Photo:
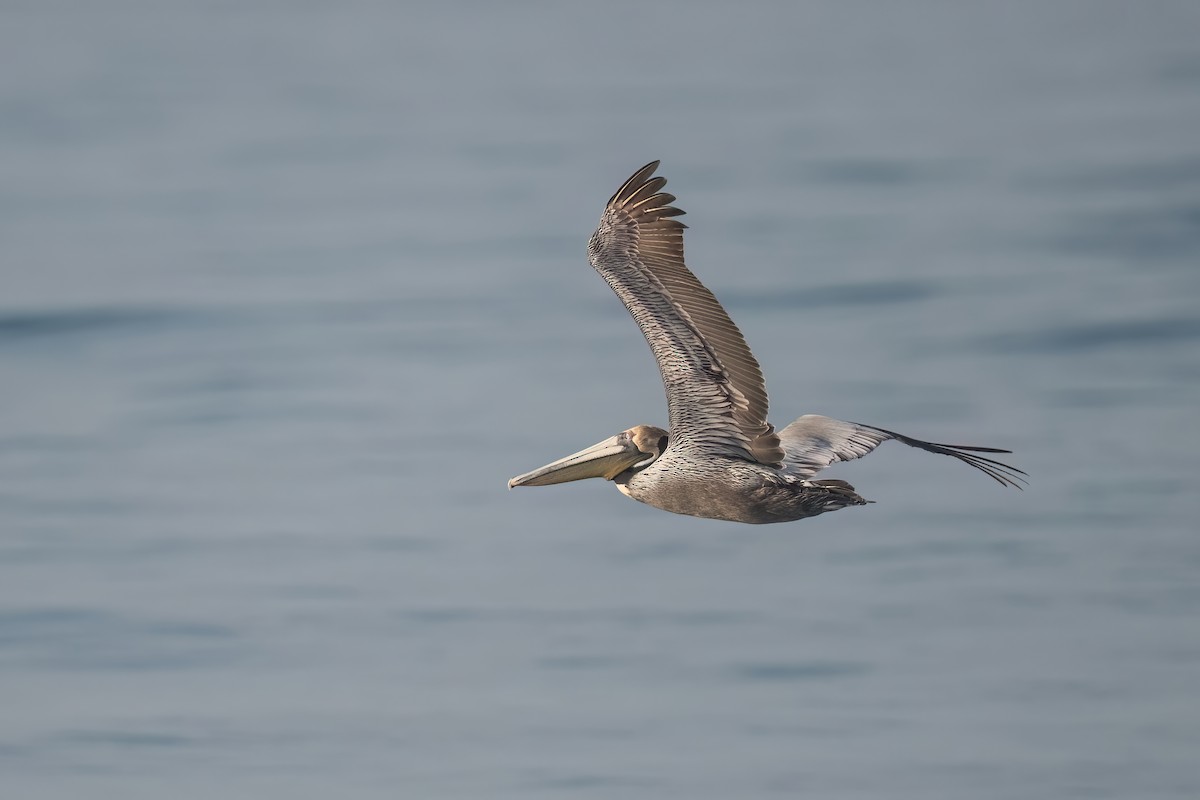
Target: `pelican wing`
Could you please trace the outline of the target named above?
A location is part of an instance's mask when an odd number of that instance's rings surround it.
[[[684,264],[682,223],[672,218],[685,213],[670,205],[676,198],[660,191],[667,182],[664,177],[652,177],[660,162],[654,161],[636,172],[611,198],[589,243],[589,260],[633,315],[656,357],[666,391],[670,422],[671,447],[690,447],[781,467],[784,454],[773,428],[767,421],[768,400],[761,370],[739,330],[713,295]]]
[[[1008,453],[1012,451],[985,447],[939,444],[916,439],[883,429],[834,419],[818,415],[805,415],[782,429],[778,435],[785,452],[785,470],[792,475],[807,479],[833,463],[852,460],[867,455],[883,442],[894,439],[907,445],[928,451],[952,456],[980,470],[1002,484],[1019,488],[1026,475],[1023,471],[977,453]]]

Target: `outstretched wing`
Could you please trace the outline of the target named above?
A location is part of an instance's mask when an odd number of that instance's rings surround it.
[[[834,419],[818,415],[805,415],[782,429],[778,435],[785,452],[785,470],[790,474],[807,479],[833,463],[852,460],[867,455],[883,442],[892,439],[923,450],[952,456],[980,470],[1002,484],[1018,488],[1026,481],[1024,471],[977,453],[1008,453],[1012,451],[984,447],[938,444],[916,439],[883,429]]]
[[[708,454],[722,454],[780,467],[784,455],[772,426],[766,422],[768,402],[761,370],[737,327],[713,295],[684,265],[683,224],[672,218],[685,213],[670,205],[676,197],[660,192],[667,179],[652,176],[660,163],[656,160],[636,172],[611,198],[589,243],[589,261],[623,302],[641,329],[656,358],[666,391],[670,422],[671,449],[694,448]]]

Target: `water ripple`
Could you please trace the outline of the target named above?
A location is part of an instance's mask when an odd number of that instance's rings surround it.
[[[1077,215],[1061,222],[1059,231],[1048,236],[1048,243],[1056,249],[1073,254],[1135,260],[1170,261],[1200,255],[1200,207],[1192,204],[1164,207],[1098,212]]]
[[[783,682],[821,680],[859,676],[871,672],[871,666],[865,662],[843,661],[818,661],[796,662],[760,662],[743,664],[734,668],[733,673],[735,679],[752,682]]]
[[[206,667],[231,659],[231,647],[238,639],[236,632],[228,626],[179,619],[147,620],[91,609],[64,607],[46,607],[0,612],[0,652],[4,664],[64,670],[152,670]]]
[[[1077,352],[1101,350],[1117,347],[1141,347],[1190,342],[1200,338],[1200,319],[1188,317],[1113,321],[1051,327],[1035,330],[989,337],[975,341],[971,347],[990,352],[1012,354]]]
[[[918,302],[929,299],[941,293],[945,289],[931,281],[913,280],[882,280],[869,283],[816,286],[793,291],[762,291],[754,292],[734,289],[722,291],[722,302],[731,312],[736,310],[757,311],[776,309],[787,309],[791,310],[808,308],[874,306]]]
[[[142,332],[172,324],[186,317],[189,312],[145,307],[114,307],[109,308],[48,309],[33,311],[11,312],[0,315],[0,344],[53,337],[88,336],[102,332],[135,330]]]

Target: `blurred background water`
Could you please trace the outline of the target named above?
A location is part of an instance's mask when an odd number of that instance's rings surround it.
[[[457,797],[1192,798],[1200,794],[1200,541],[1196,484],[1200,459],[1200,6],[1190,2],[946,3],[139,3],[6,2],[0,12],[0,667],[0,765],[6,797]],[[834,471],[878,504],[789,525],[746,527],[674,516],[631,502],[598,481],[507,493],[505,479],[639,423],[666,423],[658,374],[636,327],[585,261],[584,246],[606,198],[631,171],[657,157],[689,217],[688,260],[740,324],[766,371],[777,426],[809,411],[869,422],[926,438],[1010,447],[1033,481],[1025,493],[1002,489],[954,461],[894,446]]]

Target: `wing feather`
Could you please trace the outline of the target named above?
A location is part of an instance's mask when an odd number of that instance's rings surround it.
[[[773,428],[767,421],[768,401],[762,372],[741,333],[714,296],[684,264],[683,223],[672,218],[685,213],[671,204],[677,198],[661,191],[667,179],[652,176],[660,162],[654,161],[634,173],[612,196],[589,243],[589,261],[620,298],[639,325],[658,362],[668,400],[672,447],[693,447],[781,467],[784,454]]]
[[[876,427],[838,420],[818,415],[805,415],[782,429],[778,434],[785,451],[785,470],[792,475],[807,479],[834,463],[856,459],[868,454],[885,441],[893,439],[913,447],[954,457],[983,472],[1002,484],[1018,488],[1025,482],[1026,472],[978,453],[1008,453],[1012,451],[986,447],[939,444],[916,439]]]

